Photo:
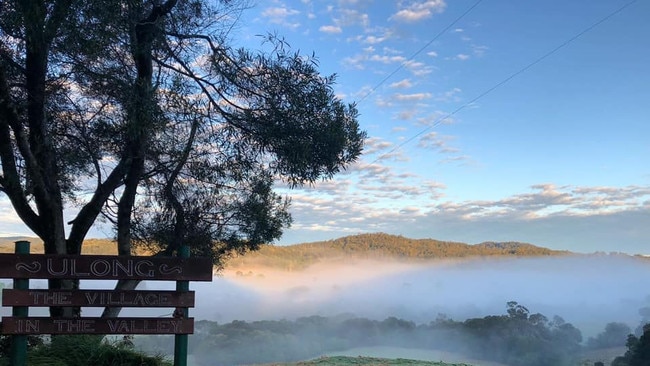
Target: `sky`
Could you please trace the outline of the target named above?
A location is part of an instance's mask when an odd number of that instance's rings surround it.
[[[650,254],[650,105],[650,2],[641,0],[559,0],[533,1],[481,0],[384,1],[358,0],[320,1],[313,0],[261,1],[242,12],[231,38],[245,47],[260,47],[260,34],[277,33],[294,49],[308,55],[315,53],[323,75],[337,74],[335,92],[343,101],[357,104],[360,125],[368,134],[364,153],[357,162],[331,180],[298,189],[277,184],[278,191],[291,197],[294,222],[276,245],[325,240],[367,232],[383,232],[413,238],[427,238],[475,243],[486,241],[520,241],[550,248],[590,253],[596,251]],[[26,234],[4,198],[0,202],[0,236]]]
[[[283,191],[291,196],[294,223],[278,243],[283,244],[324,240],[366,232],[384,232],[414,238],[428,238],[476,243],[484,241],[522,241],[552,248],[584,252],[650,253],[650,41],[650,2],[615,0],[544,1],[470,0],[390,1],[343,0],[335,1],[262,1],[243,14],[244,25],[236,30],[240,38],[256,42],[255,35],[271,31],[283,36],[294,49],[317,54],[323,74],[337,74],[336,94],[345,101],[358,103],[360,126],[369,133],[363,157],[345,172],[312,187]]]

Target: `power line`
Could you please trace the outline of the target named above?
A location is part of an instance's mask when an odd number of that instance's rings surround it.
[[[413,136],[399,144],[392,149],[373,160],[369,165],[373,164],[383,158],[399,149],[438,125],[443,121],[453,116],[459,112],[505,84],[514,78],[525,72],[582,36],[616,15],[620,13],[627,8],[639,0],[632,0],[592,24],[543,55],[507,77],[464,104],[459,107],[454,111],[443,116],[434,121],[431,125],[425,128]]]
[[[375,91],[388,80],[407,65],[411,61],[427,48],[434,42],[442,35],[446,33],[446,32],[463,18],[484,0],[478,0],[470,7],[446,27],[438,33],[428,42],[408,58],[399,65],[398,67],[385,77],[377,84],[356,103],[359,104],[363,101]]]

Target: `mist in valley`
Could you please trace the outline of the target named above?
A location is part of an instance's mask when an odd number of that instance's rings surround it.
[[[436,330],[438,326],[458,328],[469,318],[506,319],[506,302],[515,301],[532,315],[540,312],[548,320],[544,329],[558,339],[536,352],[560,358],[527,360],[526,365],[572,365],[582,355],[577,347],[586,346],[591,338],[601,334],[608,323],[625,323],[633,333],[643,320],[638,310],[650,305],[650,291],[643,285],[650,277],[650,260],[620,255],[569,255],[556,257],[518,258],[479,258],[416,263],[365,260],[321,263],[296,272],[272,270],[267,267],[226,270],[211,283],[191,282],[191,288],[196,291],[196,307],[189,312],[197,321],[208,320],[214,325],[197,323],[197,335],[193,335],[197,357],[196,365],[212,365],[216,358],[223,364],[233,364],[289,361],[315,357],[325,354],[374,355],[465,362],[475,365],[521,364],[521,355],[504,356],[497,363],[493,351],[497,340],[490,344],[493,330],[477,337]],[[610,350],[607,361],[625,352],[626,334],[622,334],[615,350]],[[143,287],[157,289],[163,284],[148,281]],[[214,335],[214,341],[205,341]]]
[[[466,319],[499,316],[506,319],[506,302],[515,301],[531,314],[542,313],[547,319],[546,328],[550,333],[562,330],[576,342],[586,346],[590,337],[596,337],[610,322],[625,323],[633,333],[643,320],[638,309],[650,306],[650,292],[645,285],[650,277],[650,259],[617,255],[569,255],[556,257],[514,258],[483,258],[416,262],[352,260],[322,262],[299,271],[289,272],[264,267],[226,270],[210,282],[190,282],[190,289],[196,292],[196,305],[189,313],[196,321],[195,335],[190,336],[190,352],[194,353],[193,365],[228,365],[301,360],[327,354],[362,354],[466,362],[475,365],[496,365],[517,364],[494,360],[494,356],[476,349],[485,346],[463,335],[436,330],[438,326],[461,327]],[[173,337],[168,336],[136,337],[136,344],[147,352],[158,353],[173,349]],[[171,316],[172,308],[125,308],[119,316]],[[146,281],[138,289],[175,289],[175,282]],[[112,288],[110,281],[82,281],[81,288]],[[98,316],[102,310],[97,308],[83,308],[83,316]],[[47,308],[34,308],[29,310],[32,316],[47,316]],[[46,282],[31,280],[31,288],[46,288]],[[563,341],[548,346],[554,350],[568,343]],[[556,314],[568,324],[565,328],[555,319]],[[576,341],[574,326],[583,337]],[[614,355],[623,354],[626,348],[619,347]],[[478,337],[488,339],[492,334],[486,333]],[[576,350],[561,350],[568,355]],[[626,343],[622,335],[619,346]],[[4,316],[11,308],[3,308]]]
[[[392,316],[407,319],[419,323],[429,322],[442,314],[457,320],[494,314],[504,314],[506,301],[515,301],[526,306],[533,313],[539,312],[547,316],[559,315],[576,326],[587,336],[600,332],[607,323],[617,321],[636,327],[640,321],[639,308],[650,305],[650,291],[643,285],[650,276],[650,260],[617,255],[581,256],[530,258],[447,260],[424,264],[411,264],[395,262],[362,261],[340,264],[334,263],[320,264],[299,272],[282,272],[261,268],[237,275],[230,271],[208,283],[192,283],[191,288],[196,291],[196,308],[190,312],[197,319],[213,320],[218,322],[290,319],[314,315],[330,317],[345,314],[379,320]],[[154,288],[156,284],[148,281],[147,287]]]

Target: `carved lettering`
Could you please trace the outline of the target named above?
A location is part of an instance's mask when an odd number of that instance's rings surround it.
[[[209,258],[189,258],[185,259],[154,257],[137,257],[94,255],[41,255],[35,254],[25,255],[0,253],[0,278],[67,278],[90,279],[139,279],[197,281],[210,281],[212,277],[212,264]]]
[[[114,319],[92,318],[58,318],[38,317],[26,318],[2,317],[2,334],[192,334],[194,327],[194,320],[190,318],[121,318]]]
[[[151,268],[154,267],[154,263],[148,260],[144,260],[137,263],[135,269],[136,274],[140,275],[138,276],[153,277],[154,275],[154,270]],[[147,268],[144,269],[140,268],[144,265],[149,266],[148,270]]]

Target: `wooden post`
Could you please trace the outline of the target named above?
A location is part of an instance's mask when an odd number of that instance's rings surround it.
[[[11,365],[16,366],[25,366],[27,358],[27,335],[12,335],[11,354]],[[15,241],[15,254],[30,254],[30,241]],[[28,315],[29,308],[25,306],[16,306],[12,308],[12,316],[17,317],[27,317]],[[29,279],[13,279],[13,289],[25,290],[29,289]]]
[[[188,342],[188,334],[176,334],[175,337],[174,360],[174,366],[187,366]],[[176,281],[176,291],[181,292],[185,292],[189,291],[189,281]],[[178,307],[173,315],[176,317],[189,318],[189,312],[187,307]],[[189,246],[183,244],[178,250],[178,257],[183,258],[189,258],[190,254]]]

